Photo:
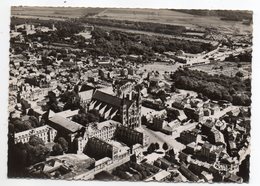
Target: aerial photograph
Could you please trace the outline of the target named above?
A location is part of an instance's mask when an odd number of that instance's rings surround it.
[[[253,12],[244,10],[170,9],[151,9],[129,8],[12,6],[10,20],[9,75],[8,131],[8,151],[7,174],[8,178],[30,179],[81,180],[121,181],[168,182],[248,183],[250,179],[251,109],[252,44],[253,32]]]

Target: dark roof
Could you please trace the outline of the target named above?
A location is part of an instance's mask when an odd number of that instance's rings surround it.
[[[71,121],[68,119],[62,117],[58,115],[56,115],[48,119],[50,120],[50,121],[59,126],[73,133],[76,132],[82,128],[82,125],[79,124],[75,122]]]
[[[111,106],[119,108],[122,106],[122,101],[124,100],[120,98],[97,90],[94,94],[92,98],[94,100],[101,101],[99,102],[105,103]],[[129,107],[132,103],[132,102],[126,99],[125,100],[126,105],[127,103],[127,107]]]
[[[79,92],[81,92],[91,90],[95,88],[91,86],[86,84],[82,84],[81,88]]]

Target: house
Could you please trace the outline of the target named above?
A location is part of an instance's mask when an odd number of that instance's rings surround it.
[[[154,165],[164,170],[168,171],[171,166],[172,163],[167,160],[164,158],[158,158],[155,162],[154,160]]]
[[[207,161],[215,161],[216,159],[216,154],[214,150],[215,150],[215,146],[214,146],[211,144],[207,142],[205,142],[202,146],[199,152],[202,157],[203,155],[204,159],[205,157]]]
[[[228,171],[224,177],[224,181],[228,182],[241,183],[243,182],[243,179],[235,174],[234,173],[230,173]]]
[[[177,119],[170,122],[168,122],[162,119],[163,118],[154,117],[153,119],[153,123],[151,124],[151,128],[155,130],[158,130],[166,134],[171,135],[172,135],[181,124],[182,123],[178,120]]]
[[[223,133],[219,131],[219,130],[214,127],[211,129],[211,131],[213,134],[214,141],[215,145],[220,146],[218,145],[223,146],[224,146],[225,148],[226,144]]]
[[[180,134],[180,138],[179,138],[181,142],[185,144],[189,144],[189,143],[193,142],[197,143],[200,138],[199,131],[198,129],[194,129],[190,131],[187,131],[189,130],[181,132]]]
[[[184,99],[179,98],[177,99],[172,103],[172,107],[174,107],[178,109],[183,110],[188,104],[186,100]]]
[[[91,101],[93,93],[94,93],[94,89],[89,89],[91,90],[82,91],[78,93],[79,97],[80,97],[81,103],[82,105],[86,105],[87,104]]]
[[[183,109],[185,110],[184,111],[185,115],[190,119],[193,119],[198,122],[202,121],[204,115],[203,110],[202,108],[196,108],[187,107]]]
[[[194,154],[196,149],[196,142],[192,142],[188,144],[187,143],[186,149],[185,149],[187,153],[192,154]]]
[[[202,179],[204,179],[206,183],[207,182],[212,182],[214,177],[213,176],[213,175],[208,172],[204,171],[202,171],[201,174]]]
[[[177,119],[182,122],[187,120],[187,116],[185,114],[183,110],[180,110],[179,112],[179,116],[177,116]]]
[[[194,182],[198,182],[199,180],[198,176],[197,176],[184,165],[181,165],[178,170],[180,171],[183,176],[184,176],[190,181]]]
[[[161,181],[159,182],[166,181],[168,177],[169,179],[171,175],[171,173],[166,171],[167,170],[161,170],[161,171],[150,177],[144,180],[145,181]]]

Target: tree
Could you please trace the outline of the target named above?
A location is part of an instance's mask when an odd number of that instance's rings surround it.
[[[143,115],[141,118],[141,123],[144,125],[146,125],[148,122],[147,118],[145,118],[147,117]]]
[[[153,143],[151,143],[149,147],[148,146],[147,151],[149,154],[155,151],[156,147],[155,149],[155,144]]]
[[[64,139],[66,138],[60,137],[57,139],[57,143],[60,144],[64,152],[67,152],[68,150],[68,142]]]
[[[80,86],[76,85],[74,87],[74,91],[77,95],[79,92],[79,87]]]
[[[130,158],[131,161],[136,163],[137,161],[137,159],[136,154],[133,154]]]
[[[238,63],[237,67],[240,68],[242,67],[242,64],[240,63]]]
[[[49,91],[48,94],[49,101],[50,103],[54,103],[57,104],[56,94],[52,91]]]
[[[29,166],[42,161],[45,161],[46,159],[49,155],[49,149],[46,147],[45,147],[44,143],[39,137],[35,136],[31,136],[28,143],[23,144],[21,143],[15,144],[13,150],[15,151],[13,152],[12,152],[19,163],[20,168]],[[17,161],[13,159],[12,162],[16,162]],[[20,157],[19,155],[20,153]]]
[[[140,176],[138,174],[134,174],[133,176],[134,180],[139,181],[141,180]]]
[[[40,124],[38,120],[35,116],[30,116],[29,118],[29,122],[30,122],[32,127],[35,128],[40,126]]]
[[[30,103],[27,103],[29,102],[23,99],[21,99],[22,110],[25,110],[31,107]]]
[[[236,76],[239,77],[244,77],[244,74],[243,73],[239,71],[239,72],[236,73]]]
[[[155,144],[155,148],[156,150],[160,149],[160,147],[159,143],[156,142]]]
[[[32,136],[31,136],[28,143],[33,146],[42,145],[44,146],[44,141],[40,138],[34,135]]]
[[[167,113],[167,121],[169,122],[174,120],[177,119],[180,114],[180,112],[178,110],[174,109],[166,109]]]
[[[198,93],[198,96],[196,96],[200,99],[203,99],[203,94],[202,93]]]
[[[158,91],[157,95],[161,100],[163,103],[167,100],[166,98],[166,94],[164,90],[159,90],[161,91]]]
[[[166,142],[165,141],[162,147],[165,151],[168,150],[168,146]]]
[[[78,94],[75,91],[69,92],[68,91],[64,93],[61,97],[61,101],[64,102],[65,102],[65,104],[63,110],[69,110],[67,109],[75,110],[80,108],[80,98]]]
[[[101,119],[101,117],[98,110],[92,109],[94,110],[90,110],[87,114],[87,117],[90,123],[91,122],[99,122]]]
[[[173,147],[172,149],[171,149],[168,151],[169,155],[174,156],[175,154]]]
[[[175,92],[176,90],[176,89],[174,82],[171,86],[171,90],[170,88],[171,92]]]
[[[249,162],[250,158],[250,155],[247,155],[246,157],[242,162],[239,167],[239,172],[236,174],[241,177],[242,177],[244,182],[248,182],[249,180],[249,176],[250,168],[249,170],[250,166],[250,160]]]
[[[22,177],[24,176],[25,168],[27,165],[27,158],[28,154],[25,148],[24,144],[22,144],[21,142],[14,145],[10,145],[9,143],[8,150],[8,177]]]
[[[63,150],[62,146],[58,143],[55,143],[52,148],[53,154],[54,155],[62,155],[63,154]]]
[[[11,122],[14,124],[14,128],[15,132],[21,132],[27,130],[34,128],[32,127],[30,122],[25,122],[21,121],[21,119],[16,118]]]
[[[27,161],[27,165],[29,166],[37,163],[43,161],[45,161],[47,157],[48,157],[50,152],[48,148],[41,144],[37,144],[36,146],[33,146],[28,143],[25,144],[28,154]]]
[[[142,178],[143,179],[147,178],[147,172],[145,171],[143,171],[141,172]]]

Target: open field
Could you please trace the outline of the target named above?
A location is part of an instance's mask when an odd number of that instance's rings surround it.
[[[213,75],[216,74],[221,74],[229,76],[235,76],[235,74],[239,71],[243,72],[245,78],[250,77],[251,77],[251,63],[247,62],[238,62],[240,63],[232,62],[214,62],[216,63],[212,63],[204,65],[198,66],[190,67],[190,69],[195,70],[200,70],[208,73]],[[239,64],[243,65],[239,68],[238,68],[237,64]],[[223,70],[220,69],[221,65],[223,68]]]
[[[56,18],[60,19],[59,18],[67,19],[65,18],[78,18],[87,15],[93,15],[98,13],[103,10],[105,9],[101,8],[92,8],[72,7],[31,7],[25,6],[27,7],[12,7],[11,10],[11,15],[23,18],[32,18],[47,19],[52,18],[52,19]]]
[[[11,15],[19,17],[27,18],[52,19],[58,19],[77,18],[85,16],[90,17],[106,19],[135,21],[146,22],[160,23],[164,24],[179,25],[185,26],[191,28],[198,28],[213,27],[222,32],[233,33],[235,29],[240,33],[250,33],[253,27],[246,25],[242,24],[242,22],[230,21],[221,20],[219,16],[207,16],[193,15],[176,11],[164,9],[146,9],[108,8],[94,8],[72,7],[12,7],[11,11]]]
[[[146,69],[147,71],[148,72],[157,71],[161,74],[164,74],[165,71],[171,73],[169,72],[173,72],[177,70],[180,65],[178,64],[171,64],[163,62],[153,62],[155,63],[145,64],[141,67],[140,66],[140,70],[142,70]]]
[[[242,33],[246,33],[251,31],[252,27],[247,25],[242,24],[241,22],[227,21],[221,20],[220,17],[214,16],[205,16],[193,15],[176,11],[164,9],[126,9],[128,8],[123,9],[109,8],[111,9],[106,9],[95,15],[93,17],[106,19],[127,20],[133,21],[150,22],[160,23],[165,24],[180,25],[189,27],[194,28],[214,27],[223,32],[232,33],[236,28]]]

